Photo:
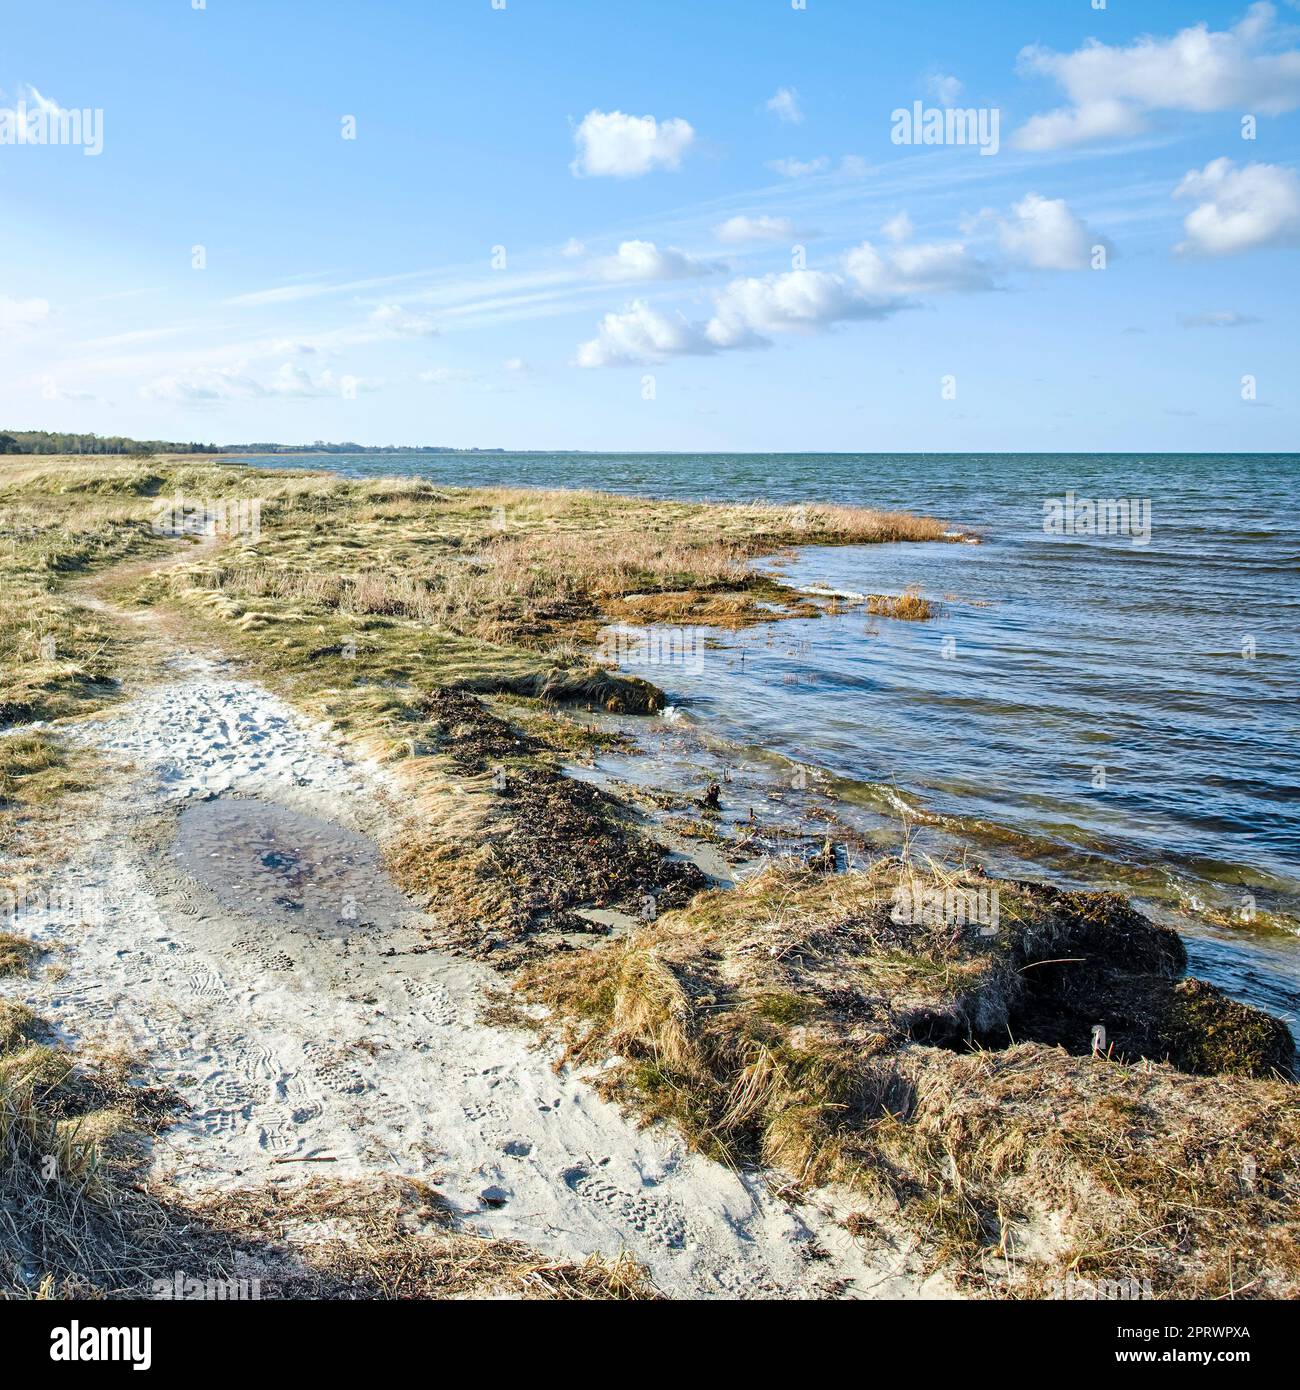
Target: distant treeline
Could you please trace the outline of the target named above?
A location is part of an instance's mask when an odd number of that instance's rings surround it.
[[[146,456],[159,453],[221,453],[216,445],[167,441],[142,441],[120,436],[104,436],[42,431],[16,431],[0,431],[0,454],[89,454]]]
[[[459,449],[446,446],[363,446],[353,442],[334,443],[323,441],[317,441],[308,445],[289,445],[273,443],[257,443],[221,446],[220,452],[260,454],[397,454],[420,453],[503,453],[501,448],[475,448]]]
[[[148,456],[154,454],[300,454],[323,453],[336,454],[433,453],[501,453],[501,449],[478,449],[458,450],[443,446],[363,446],[352,442],[334,443],[319,441],[309,445],[288,445],[264,442],[239,445],[223,445],[154,440],[143,441],[120,436],[104,436],[43,431],[0,431],[0,454],[51,454]]]

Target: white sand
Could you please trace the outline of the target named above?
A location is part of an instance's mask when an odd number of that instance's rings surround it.
[[[196,1194],[246,1185],[395,1172],[432,1181],[478,1231],[522,1240],[551,1258],[631,1250],[665,1292],[678,1296],[943,1296],[952,1292],[941,1278],[924,1281],[905,1242],[867,1251],[831,1218],[832,1194],[822,1193],[797,1206],[769,1194],[763,1182],[691,1154],[669,1133],[641,1131],[570,1071],[557,1073],[527,1032],[496,1029],[476,1021],[477,1004],[502,981],[481,965],[421,949],[418,912],[401,928],[331,937],[233,915],[179,870],[169,848],[176,814],[188,801],[218,793],[253,794],[373,834],[401,833],[395,786],[380,766],[355,760],[278,698],[219,663],[183,655],[165,682],[74,728],[72,736],[131,763],[133,770],[106,788],[101,813],[76,829],[78,843],[51,885],[59,892],[102,892],[107,911],[101,924],[56,909],[22,919],[18,930],[65,943],[63,978],[30,981],[27,999],[76,1039],[129,1046],[188,1103],[189,1111],[155,1146],[158,1174]],[[274,1163],[330,1155],[335,1163]]]

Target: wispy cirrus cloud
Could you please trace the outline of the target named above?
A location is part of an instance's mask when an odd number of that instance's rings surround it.
[[[828,156],[818,156],[805,160],[787,157],[776,159],[768,162],[767,167],[780,175],[783,179],[797,180],[819,175],[833,174],[848,180],[864,178],[874,171],[867,160],[857,155],[848,154],[841,157],[838,163]]]
[[[818,156],[808,160],[801,160],[789,157],[776,159],[768,162],[768,167],[786,179],[797,179],[827,172],[831,167],[831,160],[825,156]]]
[[[51,306],[47,299],[36,297],[15,297],[0,293],[0,331],[16,334],[32,329],[46,322],[51,317]]]
[[[228,298],[224,301],[227,305],[255,307],[265,305],[282,305],[317,298],[338,292],[338,287],[328,282],[320,281],[275,286],[260,290],[242,293]]]
[[[1187,328],[1209,327],[1214,328],[1230,328],[1251,325],[1263,321],[1256,316],[1232,310],[1218,310],[1189,315],[1179,315],[1179,321],[1182,327]]]
[[[177,404],[193,405],[262,399],[315,399],[376,390],[381,382],[354,376],[337,376],[329,369],[315,375],[288,361],[268,377],[258,377],[244,364],[186,371],[157,378],[141,387],[140,395],[147,400]]]

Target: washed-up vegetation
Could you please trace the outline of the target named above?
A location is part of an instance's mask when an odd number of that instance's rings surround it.
[[[1069,1275],[1144,1280],[1165,1297],[1300,1292],[1300,1111],[1288,1073],[1295,1057],[1283,1025],[1197,981],[1178,981],[1185,959],[1177,934],[1148,922],[1119,899],[952,875],[890,860],[864,873],[829,874],[773,866],[730,892],[711,892],[598,950],[550,957],[529,968],[517,985],[527,1002],[545,1005],[570,1062],[598,1068],[596,1085],[646,1120],[671,1122],[701,1151],[728,1162],[768,1165],[806,1186],[843,1182],[929,1240],[937,1259],[957,1259],[974,1287],[985,1292],[1040,1294]],[[899,903],[986,902],[995,887],[1000,910],[993,926],[962,913],[911,914]]]

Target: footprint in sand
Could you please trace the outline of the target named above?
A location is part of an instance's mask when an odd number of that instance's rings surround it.
[[[200,1109],[197,1103],[193,1113],[193,1120],[204,1132],[214,1136],[227,1136],[244,1131],[250,1122],[255,1102],[255,1092],[239,1078],[219,1074],[207,1077],[201,1084]]]
[[[584,1167],[578,1166],[565,1171],[562,1176],[566,1185],[585,1199],[606,1210],[619,1224],[628,1226],[669,1249],[682,1249],[687,1242],[688,1227],[679,1214],[666,1208],[655,1200],[629,1193]]]
[[[292,1072],[282,1072],[271,1089],[271,1103],[256,1112],[259,1147],[277,1153],[297,1146],[313,1132],[325,1109],[300,1075]]]
[[[472,1122],[477,1123],[490,1119],[499,1118],[503,1112],[499,1106],[490,1102],[476,1103],[471,1103],[462,1106],[462,1112],[466,1119]]]
[[[277,1059],[265,1045],[254,1042],[247,1045],[244,1052],[245,1070],[251,1076],[260,1080],[270,1081],[280,1070]]]
[[[218,975],[205,965],[199,964],[186,977],[187,985],[191,993],[200,1001],[213,1004],[229,1002],[231,997],[226,987]]]
[[[450,993],[444,986],[436,988],[404,976],[401,985],[409,997],[420,1002],[419,1016],[439,1026],[449,1027],[458,1021],[458,1012]]]
[[[360,1070],[352,1061],[352,1054],[342,1048],[307,1042],[302,1047],[314,1074],[323,1084],[338,1093],[346,1095],[359,1095],[370,1089],[370,1084]]]
[[[252,1104],[256,1097],[256,1088],[229,1066],[226,1058],[218,1056],[214,1059],[215,1065],[201,1081],[201,1098],[213,1108],[237,1110]]]
[[[728,1298],[778,1297],[784,1292],[779,1284],[764,1274],[751,1274],[747,1270],[725,1266],[713,1271],[711,1276],[722,1295]]]
[[[297,965],[295,959],[282,950],[267,954],[262,947],[262,943],[253,937],[243,936],[232,942],[232,950],[242,956],[253,958],[261,969],[268,972],[280,972],[294,970]]]

